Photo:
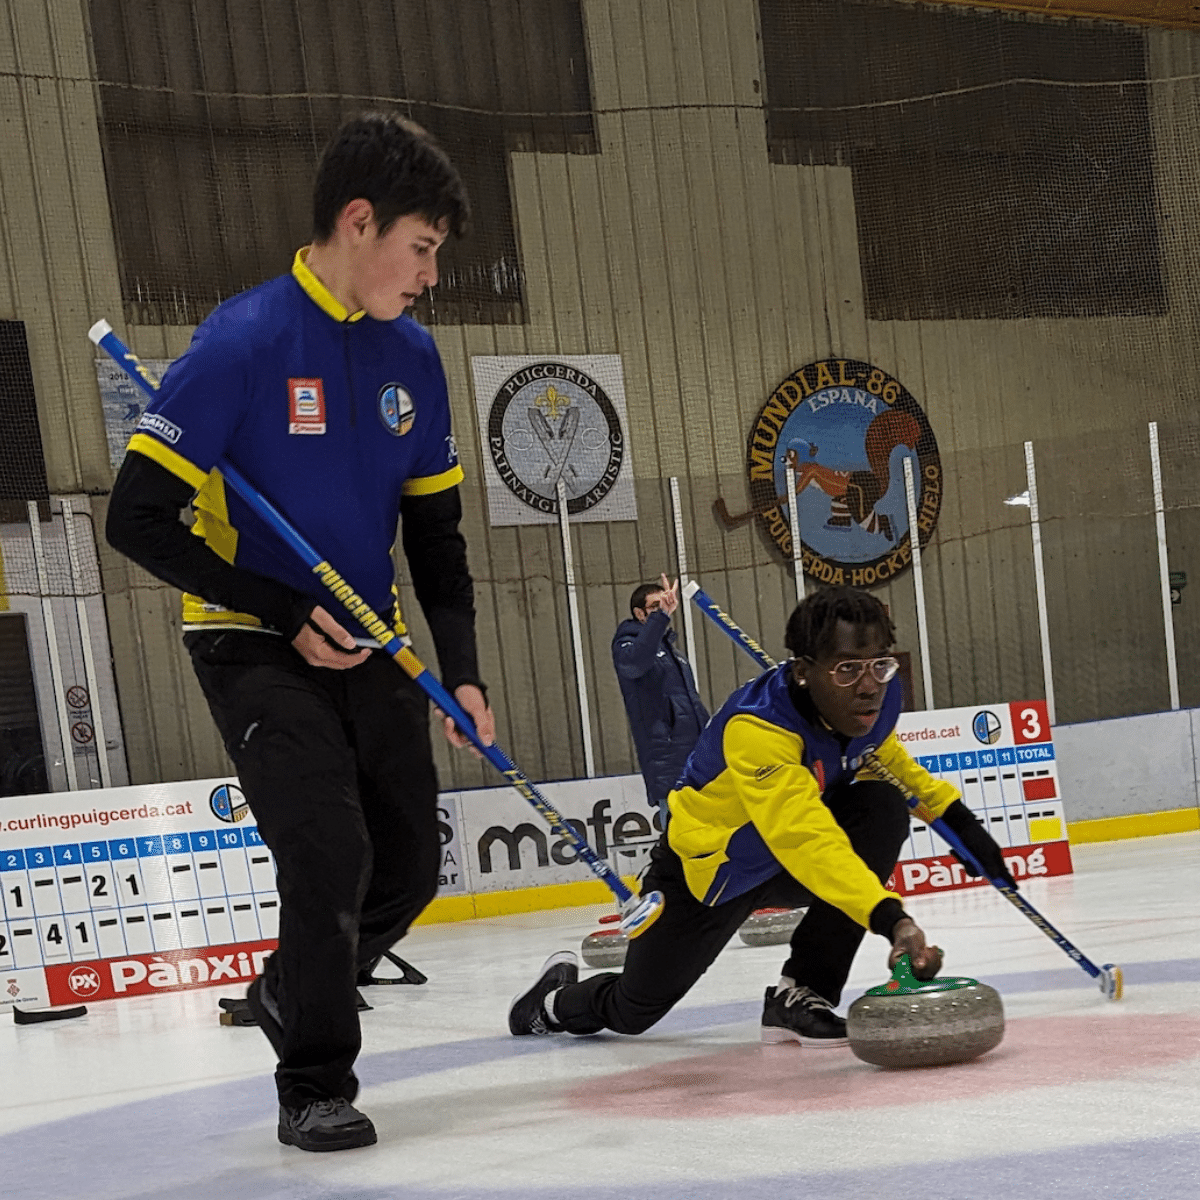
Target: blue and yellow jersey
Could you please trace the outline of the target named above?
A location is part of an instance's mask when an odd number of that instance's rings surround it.
[[[820,721],[806,719],[790,696],[787,681],[792,665],[785,662],[735,692],[705,728],[669,801],[671,815],[667,832],[670,845],[681,858],[690,890],[702,902],[711,906],[739,896],[785,869],[816,895],[867,928],[872,910],[885,898],[899,898],[885,889],[853,850],[847,836],[821,798],[827,788],[851,778],[872,778],[861,757],[870,751],[922,801],[916,813],[929,822],[960,797],[953,785],[936,780],[913,760],[893,733],[901,705],[901,682],[895,678],[888,687],[878,720],[870,734],[845,744]]]
[[[395,603],[393,550],[402,495],[435,494],[463,480],[452,431],[445,375],[432,337],[408,315],[386,323],[348,312],[307,268],[305,248],[297,253],[292,271],[222,304],[197,328],[189,348],[170,368],[129,443],[129,449],[150,458],[195,488],[193,532],[226,562],[284,583],[321,602],[325,588],[226,485],[217,464],[223,457],[240,470],[338,570],[376,611],[387,612]],[[261,621],[184,594],[184,628],[259,627]]]

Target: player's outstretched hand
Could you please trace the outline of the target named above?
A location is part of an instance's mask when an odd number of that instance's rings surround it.
[[[904,917],[894,925],[892,933],[892,948],[888,960],[888,967],[894,967],[904,953],[909,955],[914,975],[921,980],[932,980],[941,968],[943,960],[942,952],[938,947],[927,945],[924,933],[910,917]]]
[[[342,670],[360,665],[370,654],[370,649],[357,646],[352,636],[323,607],[317,606],[311,612],[305,623],[292,641],[292,645],[310,665],[323,668]]]
[[[481,690],[473,684],[463,684],[455,689],[454,697],[474,722],[477,733],[486,746],[494,743],[495,727],[494,714]],[[477,758],[483,757],[468,738],[457,727],[452,719],[435,706],[435,713],[443,721],[443,731],[450,744],[457,748],[468,747]]]

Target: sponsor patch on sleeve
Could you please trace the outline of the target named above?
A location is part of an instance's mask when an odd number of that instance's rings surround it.
[[[154,434],[173,446],[177,443],[183,432],[181,428],[169,420],[159,414],[147,412],[141,416],[136,428]]]

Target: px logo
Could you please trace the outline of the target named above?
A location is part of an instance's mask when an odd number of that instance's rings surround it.
[[[80,967],[71,971],[68,977],[68,986],[75,995],[86,998],[94,995],[100,990],[101,980],[97,971],[90,967]]]

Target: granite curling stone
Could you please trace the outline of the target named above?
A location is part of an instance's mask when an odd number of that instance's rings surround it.
[[[762,908],[754,911],[739,928],[739,935],[744,943],[751,946],[782,944],[789,942],[792,933],[807,910],[803,908]]]
[[[600,924],[612,927],[599,929],[584,938],[581,945],[581,954],[585,964],[590,967],[599,968],[623,967],[628,945],[628,936],[619,926],[620,914],[613,914],[600,918]]]
[[[850,1049],[860,1060],[883,1067],[896,1068],[936,1066],[969,1061],[998,1046],[1004,1035],[1004,1016],[1000,995],[994,988],[969,978],[940,977],[924,983],[913,975],[908,955],[901,957],[887,983],[870,989],[850,1005],[847,1016],[847,1031]]]

